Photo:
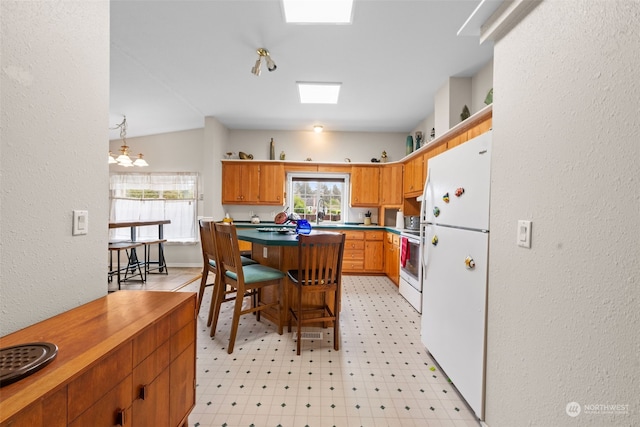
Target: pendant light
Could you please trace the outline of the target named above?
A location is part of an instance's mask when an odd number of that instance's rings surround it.
[[[123,116],[123,121],[114,128],[110,129],[120,129],[120,135],[123,144],[120,148],[120,155],[115,159],[110,151],[108,160],[109,164],[116,164],[125,167],[129,167],[136,166],[141,167],[148,166],[148,163],[144,159],[142,153],[138,154],[138,158],[134,161],[129,157],[129,146],[127,145],[126,138],[127,125],[126,116]]]

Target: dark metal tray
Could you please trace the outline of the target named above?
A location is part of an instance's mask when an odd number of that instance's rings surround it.
[[[57,356],[58,348],[55,344],[44,342],[34,342],[8,347],[0,349],[0,387],[8,385],[34,373],[41,369],[52,361]]]

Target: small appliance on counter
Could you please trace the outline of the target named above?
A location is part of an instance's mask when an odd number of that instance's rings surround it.
[[[417,216],[405,216],[404,219],[404,228],[408,230],[420,230],[420,216],[415,215]]]

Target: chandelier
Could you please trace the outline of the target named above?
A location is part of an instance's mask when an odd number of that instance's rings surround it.
[[[123,116],[123,121],[114,128],[110,129],[120,129],[120,137],[122,140],[123,145],[120,148],[120,155],[116,158],[114,158],[111,151],[109,151],[109,155],[108,164],[117,164],[121,166],[126,167],[138,166],[140,167],[149,166],[147,162],[143,158],[143,154],[141,153],[138,154],[138,158],[134,161],[129,157],[129,147],[126,142],[126,137],[127,125],[126,116]]]

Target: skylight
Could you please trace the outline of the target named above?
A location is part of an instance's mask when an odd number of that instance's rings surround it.
[[[341,85],[341,83],[321,83],[297,82],[299,93],[301,103],[320,104],[337,104]]]
[[[337,24],[350,24],[352,15],[353,0],[282,0],[285,18],[286,23],[324,24],[334,23]]]

